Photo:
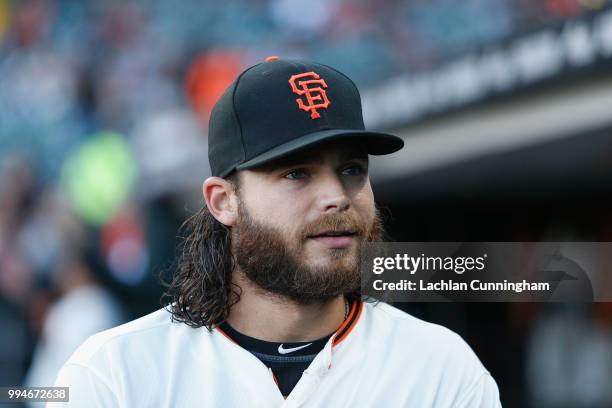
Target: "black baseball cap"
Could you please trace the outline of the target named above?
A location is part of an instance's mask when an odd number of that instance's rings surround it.
[[[250,169],[270,162],[302,149],[330,140],[350,139],[363,144],[370,155],[382,155],[392,153],[402,148],[404,144],[402,139],[393,135],[365,130],[362,113],[360,94],[355,84],[345,75],[330,66],[317,63],[268,57],[265,62],[253,66],[243,71],[224,93],[214,107],[209,121],[208,150],[209,160],[213,176],[226,177],[236,170]]]

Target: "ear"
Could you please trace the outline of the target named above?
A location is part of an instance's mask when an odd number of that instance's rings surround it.
[[[205,180],[202,188],[204,200],[210,212],[218,221],[227,226],[234,226],[238,215],[238,204],[236,195],[232,184],[226,180],[218,177],[210,177]]]

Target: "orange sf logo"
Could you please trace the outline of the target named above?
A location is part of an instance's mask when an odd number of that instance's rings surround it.
[[[318,109],[325,109],[329,106],[330,102],[327,97],[325,89],[327,86],[325,80],[321,79],[319,75],[312,71],[291,76],[289,82],[294,93],[301,96],[305,94],[306,104],[302,98],[295,99],[299,108],[307,112],[311,112],[311,118],[314,119],[321,117],[317,110]]]

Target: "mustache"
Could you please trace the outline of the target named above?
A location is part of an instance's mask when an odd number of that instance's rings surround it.
[[[368,229],[363,220],[353,212],[344,212],[342,213],[335,213],[323,215],[318,219],[307,224],[303,229],[301,233],[301,239],[304,241],[311,237],[320,233],[323,231],[352,231],[355,235],[363,237],[368,233]]]

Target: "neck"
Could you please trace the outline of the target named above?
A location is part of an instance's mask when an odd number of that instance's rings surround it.
[[[259,339],[272,342],[307,342],[319,339],[333,332],[339,328],[344,320],[345,308],[344,297],[341,295],[328,301],[306,305],[301,304],[286,298],[265,293],[246,278],[242,272],[235,271],[232,282],[242,289],[239,302],[233,305],[227,320],[232,327],[243,334]]]

